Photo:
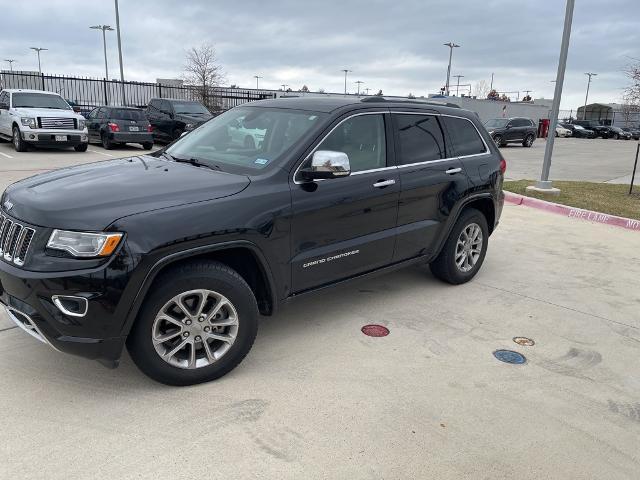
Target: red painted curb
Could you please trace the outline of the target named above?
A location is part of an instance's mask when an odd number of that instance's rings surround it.
[[[512,192],[504,191],[506,201],[513,204],[526,206],[574,218],[623,228],[628,230],[640,232],[640,220],[636,220],[593,211],[585,210],[542,200],[513,193]]]

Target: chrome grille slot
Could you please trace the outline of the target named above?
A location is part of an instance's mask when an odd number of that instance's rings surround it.
[[[0,215],[0,258],[13,263],[18,266],[23,266],[27,257],[31,243],[35,234],[35,230],[12,220],[4,215]]]
[[[76,120],[72,118],[56,117],[39,117],[38,121],[40,128],[47,129],[76,129]]]

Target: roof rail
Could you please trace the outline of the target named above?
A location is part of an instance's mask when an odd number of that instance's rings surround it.
[[[371,103],[376,102],[384,102],[407,103],[413,103],[420,104],[433,105],[444,106],[452,108],[460,108],[460,106],[456,104],[449,102],[443,102],[431,100],[421,99],[399,98],[391,98],[375,95],[371,95],[373,96],[368,96],[362,99],[361,102]]]

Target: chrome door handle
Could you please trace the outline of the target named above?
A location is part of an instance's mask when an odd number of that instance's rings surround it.
[[[373,184],[373,187],[377,188],[381,188],[395,184],[395,180],[391,179],[389,180],[385,180],[377,182]]]
[[[452,168],[445,171],[446,174],[453,175],[461,172],[462,170],[463,169],[459,167],[457,168]]]

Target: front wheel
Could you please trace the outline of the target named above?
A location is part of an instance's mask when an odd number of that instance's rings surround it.
[[[523,142],[523,146],[528,148],[531,147],[534,141],[534,135],[530,134],[528,134],[525,138]],[[557,137],[557,132],[556,135]]]
[[[191,385],[213,380],[226,374],[240,363],[252,347],[258,329],[258,310],[256,300],[250,287],[237,272],[219,262],[202,261],[185,263],[164,273],[156,280],[127,340],[127,347],[134,362],[148,376],[161,383],[178,386]]]
[[[86,143],[82,143],[84,144],[81,144],[74,146],[74,150],[77,152],[86,152],[88,148],[88,144]]]
[[[502,136],[498,134],[493,137],[494,142],[497,147],[501,147],[504,146],[504,140]]]
[[[488,244],[488,228],[485,216],[479,210],[469,208],[464,210],[456,222],[439,255],[430,265],[433,275],[441,280],[454,285],[465,283],[472,279],[478,272],[484,260]]]
[[[12,144],[13,142],[14,149],[18,152],[24,152],[27,150],[27,146],[26,142],[24,142],[21,136],[19,128],[16,125],[13,129]]]

